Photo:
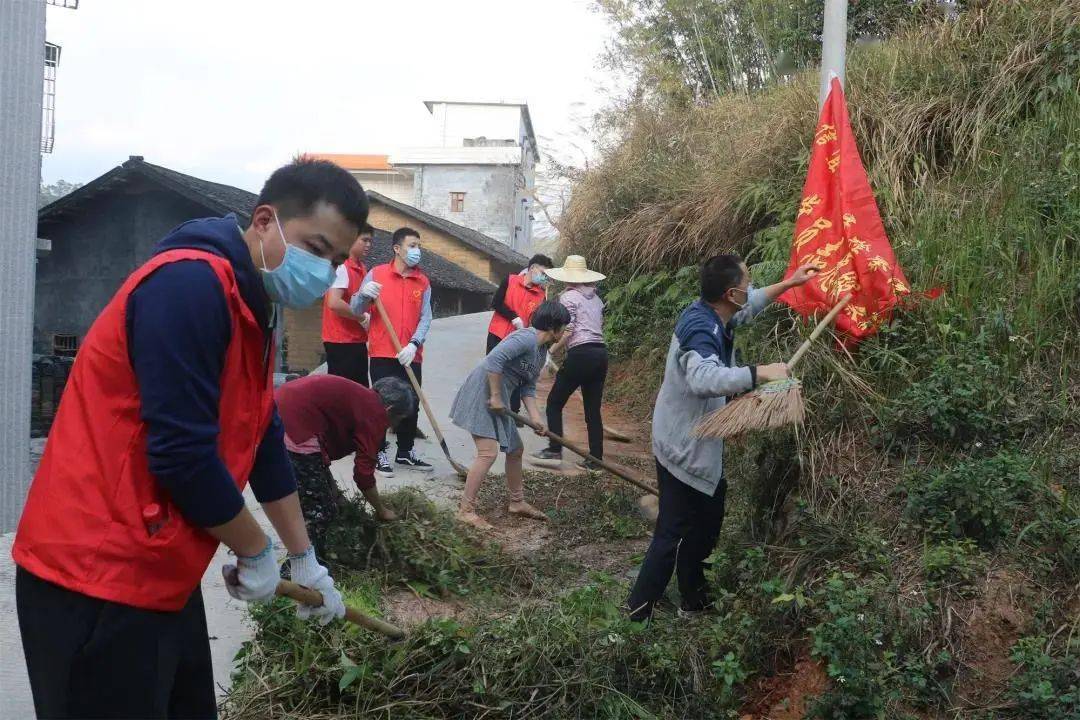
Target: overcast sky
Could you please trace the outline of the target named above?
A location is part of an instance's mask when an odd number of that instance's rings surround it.
[[[134,155],[183,172],[257,191],[268,173],[298,152],[389,153],[400,147],[433,143],[434,132],[424,99],[524,99],[529,105],[542,153],[565,146],[583,120],[602,103],[613,82],[596,64],[610,30],[586,0],[442,0],[82,0],[78,11],[49,7],[47,39],[63,46],[57,82],[55,150],[43,160],[43,181],[87,182]]]

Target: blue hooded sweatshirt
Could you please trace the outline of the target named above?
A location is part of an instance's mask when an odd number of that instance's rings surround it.
[[[165,265],[146,278],[128,298],[126,322],[130,358],[139,387],[142,419],[147,425],[149,469],[188,520],[199,527],[213,527],[232,520],[243,509],[243,498],[218,452],[220,382],[231,331],[231,318],[223,289],[211,266],[200,260],[183,260]],[[265,327],[268,354],[273,341],[272,312],[263,285],[234,216],[187,221],[167,235],[155,248],[155,254],[174,249],[195,249],[220,255],[231,263],[242,299]],[[285,447],[283,426],[275,407],[270,424],[258,448],[250,482],[259,503],[282,499],[297,489]]]

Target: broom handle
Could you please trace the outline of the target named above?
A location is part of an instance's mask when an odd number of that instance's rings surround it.
[[[424,409],[426,415],[431,423],[441,448],[450,464],[459,475],[465,476],[468,470],[452,458],[446,442],[435,416],[419,383],[411,367],[406,365],[404,369]],[[374,298],[373,303],[386,329],[394,349],[398,354],[403,350],[395,330],[388,316],[380,298]]]
[[[399,639],[405,636],[405,632],[396,626],[365,614],[351,607],[346,607],[345,619],[350,622],[382,634],[394,639]],[[318,607],[323,604],[323,595],[317,591],[287,580],[280,580],[275,591],[275,595],[287,597],[299,603]]]
[[[658,495],[658,490],[642,479],[634,476],[624,469],[593,456],[580,446],[547,430],[546,437],[558,444],[587,459],[592,461],[620,478],[653,495]],[[525,416],[508,409],[504,412],[513,419],[524,424],[534,430],[540,430],[541,426]]]
[[[852,294],[846,294],[830,311],[820,323],[814,329],[808,339],[802,343],[793,356],[787,363],[789,374],[796,364],[805,354],[811,345],[835,319],[844,307],[849,303],[852,298]]]

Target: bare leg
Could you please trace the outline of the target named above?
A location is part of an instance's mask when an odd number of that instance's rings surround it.
[[[517,450],[506,455],[506,477],[508,489],[508,511],[511,514],[545,521],[549,518],[543,513],[524,501],[522,462],[523,448],[518,448]]]
[[[476,498],[482,483],[494,463],[499,451],[499,446],[497,440],[473,436],[477,451],[476,457],[469,469],[464,490],[457,517],[463,522],[482,530],[488,530],[492,527],[489,523],[478,516],[476,512]]]

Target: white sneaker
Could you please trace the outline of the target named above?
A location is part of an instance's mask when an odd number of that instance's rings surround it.
[[[394,472],[393,467],[390,462],[388,452],[384,450],[378,452],[376,467],[376,472],[381,476],[385,478],[394,477]]]

